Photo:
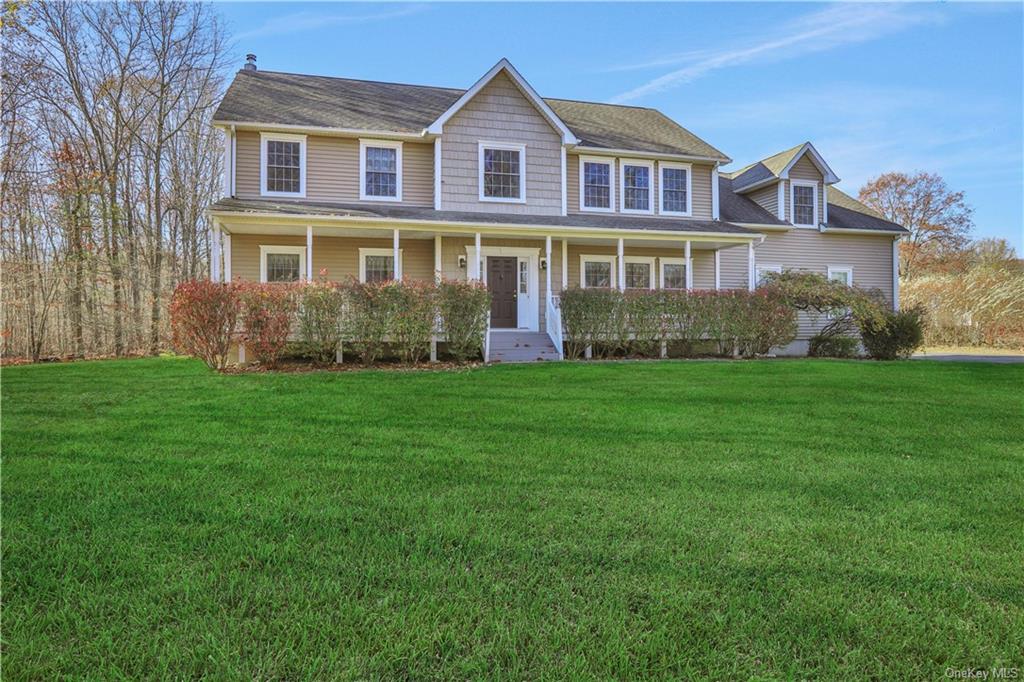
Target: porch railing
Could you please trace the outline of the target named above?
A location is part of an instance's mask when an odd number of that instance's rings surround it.
[[[563,330],[560,307],[560,300],[558,296],[551,295],[547,297],[546,316],[546,325],[548,335],[556,349],[560,360],[564,359]]]

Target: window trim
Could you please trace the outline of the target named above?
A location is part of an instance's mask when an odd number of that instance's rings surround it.
[[[402,202],[403,184],[402,180],[403,172],[403,142],[399,141],[374,139],[370,138],[359,138],[359,200],[371,201]],[[370,195],[366,193],[366,148],[390,148],[396,150],[396,196],[382,196]]]
[[[590,212],[611,213],[615,212],[616,178],[616,159],[610,157],[588,156],[578,156],[579,184],[579,210],[582,212]],[[608,208],[594,207],[589,207],[585,206],[585,163],[595,163],[609,165],[609,189],[610,195]]]
[[[684,278],[684,288],[667,288],[665,285],[665,265],[681,265],[685,268],[687,265],[687,258],[673,257],[659,257],[659,288],[671,291],[686,291],[685,280]]]
[[[394,248],[359,248],[359,253],[358,274],[360,283],[366,283],[366,264],[365,260],[366,256],[394,256]],[[401,247],[399,250],[399,262],[396,268],[393,264],[393,277],[391,281],[397,281],[394,276],[394,272],[404,272],[404,251]]]
[[[620,199],[620,212],[624,214],[630,214],[651,215],[655,213],[655,206],[657,198],[653,185],[656,179],[655,174],[655,166],[654,161],[638,159],[630,159],[619,159]],[[626,166],[646,167],[649,171],[650,186],[649,188],[649,206],[648,210],[630,209],[626,208],[625,180],[626,174]]]
[[[853,266],[845,265],[828,265],[826,268],[826,278],[831,282],[833,273],[846,273],[848,276],[847,286],[853,287],[854,283],[854,270]]]
[[[783,272],[783,268],[781,264],[767,263],[755,263],[755,285],[759,287],[761,280],[761,272],[770,272],[780,274]]]
[[[649,265],[649,286],[645,289],[640,289],[632,288],[635,290],[653,290],[657,288],[656,270],[656,258],[652,256],[624,256],[624,265],[631,263],[644,263]],[[627,290],[631,289],[626,282],[625,287]],[[625,275],[624,280],[625,283]]]
[[[585,264],[588,262],[605,262],[609,263],[611,267],[610,278],[610,289],[618,289],[617,282],[616,264],[617,256],[613,255],[593,254],[580,254],[580,284],[581,288],[587,288],[585,276]]]
[[[810,180],[791,179],[789,191],[789,209],[790,223],[796,227],[816,229],[819,223],[819,214],[820,216],[818,181]],[[799,186],[809,187],[813,188],[813,215],[812,222],[808,224],[795,222],[795,187]]]
[[[285,245],[264,245],[260,244],[260,283],[268,283],[267,276],[267,256],[271,254],[288,255],[299,254],[299,278],[295,281],[301,281],[305,280],[307,271],[306,266],[307,249],[306,246]]]
[[[478,198],[480,202],[501,203],[526,203],[526,144],[520,143],[480,141],[478,145]],[[496,197],[487,197],[484,193],[484,161],[485,149],[518,151],[520,156],[519,172],[520,184],[520,196],[516,198]]]
[[[266,132],[260,132],[260,196],[306,198],[307,136],[303,134],[297,134]],[[271,191],[266,189],[267,177],[267,141],[299,142],[300,146],[300,154],[299,163],[300,177],[299,182],[300,192],[291,192]]]
[[[684,217],[692,217],[693,211],[692,177],[693,177],[692,164],[686,163],[659,161],[659,179],[659,202],[660,214],[669,216]],[[687,211],[683,212],[665,210],[664,195],[664,169],[682,169],[687,171],[687,181],[686,185],[687,201]]]

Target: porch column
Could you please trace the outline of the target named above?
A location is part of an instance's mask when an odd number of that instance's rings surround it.
[[[481,267],[480,263],[481,255],[481,233],[475,233],[475,244],[473,261],[468,270],[470,274],[470,279],[478,281],[482,281],[481,272]]]
[[[715,249],[714,254],[714,265],[715,287],[716,290],[720,290],[720,249]]]
[[[442,237],[439,235],[434,235],[434,274],[436,283],[440,283],[443,275],[442,252]]]
[[[551,280],[552,258],[552,239],[550,235],[546,237],[545,243],[546,255],[546,302],[550,303],[552,299]]]
[[[306,273],[305,275],[307,283],[313,281],[313,230],[312,226],[307,226],[306,231]]]
[[[210,258],[210,279],[215,282],[221,281],[221,229],[218,222],[214,222],[211,231]]]
[[[692,289],[692,281],[693,283],[692,272],[691,243],[688,239],[685,243],[685,286],[688,291]]]
[[[232,270],[231,233],[223,233],[223,276],[225,282],[230,282],[232,279]]]
[[[754,291],[756,286],[755,277],[755,258],[753,242],[748,242],[748,291]]]
[[[619,237],[617,244],[617,274],[618,288],[621,292],[625,290],[624,240]]]
[[[567,245],[568,243],[566,239],[561,239],[561,260],[562,264],[561,273],[561,279],[562,289],[565,290],[568,286],[568,249]]]
[[[393,252],[394,274],[394,278],[397,282],[402,280],[402,267],[400,255],[399,238],[399,231],[397,228],[393,230]]]

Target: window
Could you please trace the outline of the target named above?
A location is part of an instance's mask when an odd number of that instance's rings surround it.
[[[519,271],[519,275],[518,290],[520,294],[528,295],[528,287],[529,265],[528,261],[520,259],[518,263]]]
[[[662,162],[659,164],[661,172],[660,195],[661,214],[687,216],[691,215],[690,205],[691,187],[691,166],[687,164],[678,164]]]
[[[480,201],[525,202],[525,145],[516,145],[492,143],[479,143],[480,197]]]
[[[261,133],[261,145],[260,178],[261,196],[282,196],[305,197],[306,139],[305,135],[289,135],[273,133]]]
[[[851,287],[853,283],[853,271],[852,267],[846,266],[827,266],[827,277],[830,281],[839,282]]]
[[[581,286],[585,288],[611,288],[614,284],[614,270],[615,256],[587,255],[581,255]]]
[[[663,258],[660,259],[661,267],[661,287],[664,289],[675,289],[679,290],[686,289],[686,263],[685,259]]]
[[[614,211],[614,206],[614,161],[610,159],[604,159],[581,157],[580,162],[580,210],[601,211]]]
[[[371,200],[402,201],[402,143],[389,141],[360,140],[360,200]]]
[[[653,213],[651,198],[651,184],[653,169],[653,164],[649,162],[637,161],[622,161],[622,212]]]
[[[631,289],[653,289],[655,285],[654,272],[654,257],[630,257],[626,256],[624,267],[625,287]]]
[[[261,256],[260,263],[260,281],[265,283],[284,282],[295,282],[305,277],[306,273],[306,248],[302,246],[278,246],[260,245]]]
[[[781,273],[782,269],[781,265],[775,265],[765,264],[756,266],[756,278],[757,286],[761,286],[765,281],[767,273]]]
[[[371,283],[384,282],[396,279],[395,272],[394,253],[392,249],[382,248],[360,248],[359,253],[359,280],[364,283]],[[399,250],[399,258],[403,259],[402,250]]]
[[[791,213],[793,225],[813,226],[817,224],[816,218],[818,201],[817,196],[817,183],[808,181],[792,181],[791,191],[792,195],[792,202]]]

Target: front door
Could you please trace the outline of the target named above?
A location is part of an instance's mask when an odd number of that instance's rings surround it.
[[[491,312],[491,328],[518,328],[517,285],[517,257],[499,257],[489,256],[487,260],[487,284],[492,297]]]

